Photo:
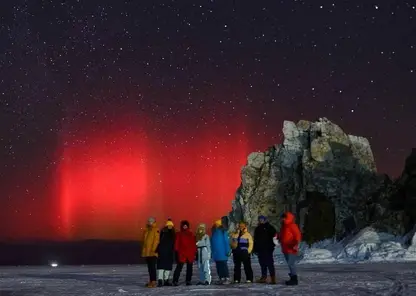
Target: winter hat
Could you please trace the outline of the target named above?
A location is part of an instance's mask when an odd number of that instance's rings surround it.
[[[166,223],[165,226],[169,226],[174,227],[174,223],[169,219]]]
[[[181,220],[181,227],[182,229],[184,225],[185,227],[185,225],[189,228],[190,225],[188,221],[187,220],[183,220],[182,222]]]
[[[258,220],[262,220],[266,221],[267,219],[264,215],[260,215],[259,217],[258,215]]]
[[[156,219],[153,217],[149,217],[148,220],[148,224],[150,224],[150,225],[156,222]]]
[[[220,218],[218,221],[217,219],[214,223],[214,225],[218,227],[221,226],[222,226],[222,221]]]

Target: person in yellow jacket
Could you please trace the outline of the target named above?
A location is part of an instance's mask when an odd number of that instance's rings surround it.
[[[142,250],[142,255],[146,260],[150,280],[146,286],[150,288],[157,287],[156,276],[157,257],[158,257],[157,249],[159,244],[160,236],[159,230],[157,226],[155,218],[151,217],[148,220],[144,234]]]
[[[251,264],[251,255],[253,248],[253,239],[251,235],[247,229],[246,223],[240,221],[237,231],[231,235],[231,245],[233,257],[234,265],[234,283],[241,283],[241,265],[243,265],[246,277],[246,283],[253,283],[253,272]]]

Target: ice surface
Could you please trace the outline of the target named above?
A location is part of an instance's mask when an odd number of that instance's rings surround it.
[[[200,296],[207,295],[291,295],[335,295],[339,296],[368,295],[416,295],[416,263],[374,263],[372,264],[304,264],[299,266],[299,273],[300,285],[295,287],[288,287],[281,284],[277,285],[247,284],[220,286],[183,286],[183,278],[180,286],[149,289],[144,287],[144,283],[148,280],[146,267],[142,265],[138,266],[95,266],[77,267],[73,266],[52,268],[53,267],[26,267],[0,268],[0,296],[22,295],[57,296],[79,295],[86,296],[111,295],[129,296],[134,295],[196,295]],[[282,282],[287,279],[287,270],[285,266],[277,265],[278,280]],[[259,275],[258,264],[254,264],[255,275]],[[195,269],[194,282],[197,280]]]
[[[65,296],[70,295],[96,296],[101,295],[204,295],[316,295],[416,295],[416,234],[409,237],[411,244],[407,249],[403,244],[404,238],[376,232],[370,228],[365,228],[355,236],[347,238],[340,242],[335,243],[331,240],[322,241],[309,247],[302,243],[300,249],[299,273],[300,285],[296,287],[287,287],[281,284],[276,286],[255,284],[249,284],[221,286],[187,286],[169,287],[150,289],[143,287],[148,279],[146,266],[95,266],[77,267],[73,266],[43,267],[26,267],[0,268],[0,296],[25,295]],[[278,278],[282,282],[287,279],[287,270],[279,245],[275,254]],[[257,261],[253,256],[253,265],[256,277],[260,276]],[[233,268],[231,259],[229,265],[231,272]],[[193,281],[197,281],[195,269]],[[216,275],[214,267],[212,269],[213,275]]]

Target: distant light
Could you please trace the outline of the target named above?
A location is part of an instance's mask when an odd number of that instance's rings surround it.
[[[58,263],[57,262],[53,262],[49,264],[51,265],[50,266],[55,268],[58,267]]]

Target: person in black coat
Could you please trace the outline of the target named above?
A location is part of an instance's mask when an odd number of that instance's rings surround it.
[[[274,261],[273,254],[275,246],[273,239],[276,234],[276,230],[267,220],[266,216],[259,216],[258,219],[259,223],[255,230],[254,235],[254,244],[253,253],[258,256],[259,263],[261,267],[261,271],[262,277],[256,282],[261,283],[267,283],[267,271],[268,269],[270,274],[271,280],[270,284],[276,284]]]
[[[173,268],[174,256],[175,250],[174,252],[175,238],[175,231],[173,222],[169,219],[166,223],[165,227],[160,231],[160,241],[157,249],[158,257],[157,265],[158,273],[158,286],[171,286],[169,279],[170,274]]]

